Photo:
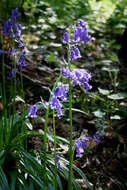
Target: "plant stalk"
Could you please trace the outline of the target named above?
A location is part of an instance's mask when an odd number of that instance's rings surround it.
[[[69,153],[69,170],[68,185],[68,190],[72,190],[72,173],[73,157],[73,151],[72,136],[72,89],[71,78],[68,78],[69,90],[69,113],[70,129],[70,138]],[[68,51],[67,57],[68,55],[68,68],[71,69],[70,55],[70,51],[69,44],[68,45],[68,49],[67,53]]]
[[[54,155],[55,169],[55,190],[57,190],[57,168],[56,155],[56,137],[55,124],[55,110],[53,110],[53,123],[54,137]]]

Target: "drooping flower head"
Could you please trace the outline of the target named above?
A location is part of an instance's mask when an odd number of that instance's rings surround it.
[[[5,51],[0,49],[0,54],[7,54],[9,55],[11,59],[16,55],[16,48],[15,50],[12,44],[12,40],[16,42],[15,45],[16,43],[18,44],[18,48],[22,48],[22,52],[20,57],[16,60],[16,64],[19,66],[19,70],[22,71],[22,70],[25,65],[25,55],[24,44],[21,38],[21,28],[18,22],[17,23],[18,13],[18,8],[12,10],[11,18],[10,18],[6,21],[5,21],[3,29],[3,33],[4,37],[6,37],[11,38],[10,42],[10,46],[9,51]],[[10,73],[8,78],[13,78],[14,74],[13,69],[12,67],[12,71]],[[10,77],[11,76],[13,77]]]
[[[71,48],[70,51],[70,60],[73,61],[79,58],[81,58],[81,55],[78,47],[74,47],[76,48]]]
[[[92,87],[89,83],[89,82],[91,78],[91,76],[86,70],[82,69],[75,69],[71,70],[67,68],[63,68],[62,71],[63,76],[66,78],[71,78],[72,82],[72,85],[75,86],[80,85],[78,86],[83,86],[86,91],[89,91]]]
[[[67,94],[69,89],[68,85],[64,85],[60,83],[58,83],[58,86],[54,89],[54,93],[55,97],[59,98],[61,101],[66,101],[67,99]]]
[[[78,139],[75,144],[76,152],[76,157],[77,157],[81,158],[83,155],[84,151],[88,146],[88,144],[91,138],[87,136],[86,137]]]
[[[69,32],[65,31],[64,33],[63,42],[64,44],[68,44],[69,42],[70,54],[70,60],[73,61],[79,58],[81,58],[81,55],[79,50],[78,45],[85,44],[90,41],[91,41],[91,37],[88,33],[88,24],[84,21],[81,19],[79,19],[76,25],[73,26],[70,31],[71,31],[70,40],[69,37]]]
[[[69,90],[68,85],[63,85],[62,83],[58,83],[57,87],[55,88],[53,94],[49,103],[50,108],[53,110],[53,109],[57,111],[57,117],[59,118],[63,115],[62,108],[62,102],[63,102],[67,100],[67,96],[68,90]]]
[[[82,137],[77,140],[76,139],[75,145],[76,153],[76,157],[81,158],[82,157],[85,150],[90,146],[92,141],[93,141],[93,139],[97,146],[101,141],[101,137],[102,137],[97,131],[92,137],[87,134],[85,137]]]
[[[52,110],[56,110],[57,112],[57,117],[60,118],[63,114],[62,109],[62,105],[56,96],[52,96],[51,101],[50,100],[49,105]]]

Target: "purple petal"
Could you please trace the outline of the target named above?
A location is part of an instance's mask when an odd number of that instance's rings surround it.
[[[33,106],[32,105],[28,114],[29,117],[33,118],[37,117],[37,107],[35,103]]]
[[[67,44],[69,40],[69,36],[68,32],[64,32],[63,41],[63,43]]]

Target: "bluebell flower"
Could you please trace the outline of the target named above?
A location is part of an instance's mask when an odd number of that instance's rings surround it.
[[[17,8],[13,10],[12,11],[12,18],[15,22],[18,16],[18,8]]]
[[[74,49],[71,49],[70,52],[70,60],[73,61],[76,59],[75,54],[75,53]]]
[[[75,143],[76,153],[76,157],[82,158],[81,157],[83,156],[84,150],[82,146],[82,142],[79,140]]]
[[[70,60],[73,61],[79,58],[81,58],[81,55],[79,50],[78,47],[74,47],[76,48],[71,49],[73,48],[70,49]]]
[[[88,25],[87,22],[83,21],[85,20],[79,19],[78,22],[78,26],[83,27],[85,27],[87,30]]]
[[[81,40],[83,44],[84,43],[85,44],[91,40],[91,36],[87,34],[89,33],[88,32],[86,28],[84,28],[82,32]]]
[[[81,158],[83,155],[84,151],[88,146],[88,144],[91,138],[87,136],[83,137],[85,138],[81,138],[77,140],[75,144],[76,152],[76,157],[77,157]]]
[[[68,85],[64,85],[60,83],[61,84],[57,84],[59,85],[54,89],[54,93],[55,97],[59,98],[60,100],[65,101],[67,100],[67,94],[69,89]]]
[[[26,52],[24,51],[23,50],[22,54],[17,62],[18,66],[19,64],[20,70],[21,71],[25,65],[25,56]]]
[[[77,46],[75,49],[75,59],[81,58],[81,55],[79,50]]]
[[[36,118],[37,116],[37,107],[35,103],[34,105],[32,105],[28,114],[29,117],[32,118]]]
[[[12,47],[11,46],[10,56],[13,57],[15,56],[15,49]]]
[[[67,100],[67,94],[69,89],[68,85],[65,85],[61,83],[58,83],[58,85],[54,90],[52,97],[49,103],[50,108],[53,110],[53,109],[57,111],[57,117],[59,118],[63,115],[62,108],[62,103],[60,102],[63,102]]]
[[[78,22],[78,26],[75,26],[74,31],[74,41],[76,42],[80,42],[85,44],[90,41],[91,41],[91,37],[88,33],[87,27],[88,29],[88,24],[84,21],[81,19],[79,19]]]
[[[81,158],[82,157],[84,152],[88,147],[90,144],[91,140],[94,140],[97,145],[100,143],[101,139],[101,136],[98,132],[94,134],[93,137],[88,136],[88,135],[84,137],[79,138],[75,143],[76,154],[76,158],[77,157]]]
[[[69,35],[67,31],[65,33],[64,31],[63,42],[63,43],[67,44],[69,41]]]
[[[3,33],[5,37],[8,36],[10,30],[11,20],[12,19],[8,19],[8,20],[4,22],[4,26]]]
[[[16,37],[20,38],[21,36],[21,32],[20,27],[18,23],[15,23],[15,27]]]
[[[93,139],[97,145],[101,142],[101,136],[98,132],[94,134],[96,135],[93,136]]]
[[[66,67],[63,67],[62,70],[62,74],[65,78],[69,78],[70,76],[71,70]]]
[[[49,105],[52,110],[56,110],[57,112],[57,117],[59,118],[63,115],[62,111],[61,107],[62,109],[62,105],[56,96],[52,96],[51,101],[50,99]]]
[[[74,41],[76,42],[80,42],[82,33],[82,28],[80,27],[75,27],[74,30]]]
[[[75,86],[79,85],[80,86],[82,85],[86,91],[90,90],[92,87],[93,86],[89,85],[89,81],[91,78],[91,76],[86,70],[82,69],[75,69],[71,70],[67,68],[63,68],[62,71],[62,73],[65,78],[71,78],[72,82],[72,85]]]

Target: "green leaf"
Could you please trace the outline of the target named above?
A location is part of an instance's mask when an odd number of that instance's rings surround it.
[[[98,88],[100,94],[105,95],[109,95],[110,93],[110,91],[105,89]]]
[[[119,100],[127,98],[127,93],[122,92],[120,93],[113,94],[108,96],[109,99],[115,100]]]
[[[10,180],[11,178],[10,183],[10,190],[15,190],[16,188],[15,189],[17,176],[17,171],[11,171],[13,172],[9,172],[10,176]]]
[[[94,116],[99,117],[97,118],[102,118],[105,114],[105,113],[99,110],[93,112]]]
[[[92,188],[86,176],[79,168],[74,165],[73,164],[73,169],[80,175],[86,184],[89,189],[92,190],[93,190],[93,186]]]
[[[53,53],[52,52],[49,56],[48,54],[48,62],[55,62],[56,60],[56,59]]]
[[[73,108],[72,107],[72,111],[76,112],[81,113],[88,116],[88,113],[85,112],[79,109]],[[69,108],[66,108],[66,110],[69,110]]]
[[[6,176],[1,167],[0,168],[0,189],[3,190],[10,190],[7,178],[6,177]]]
[[[1,166],[4,162],[6,157],[6,151],[4,150],[3,149],[0,153],[0,164]]]

